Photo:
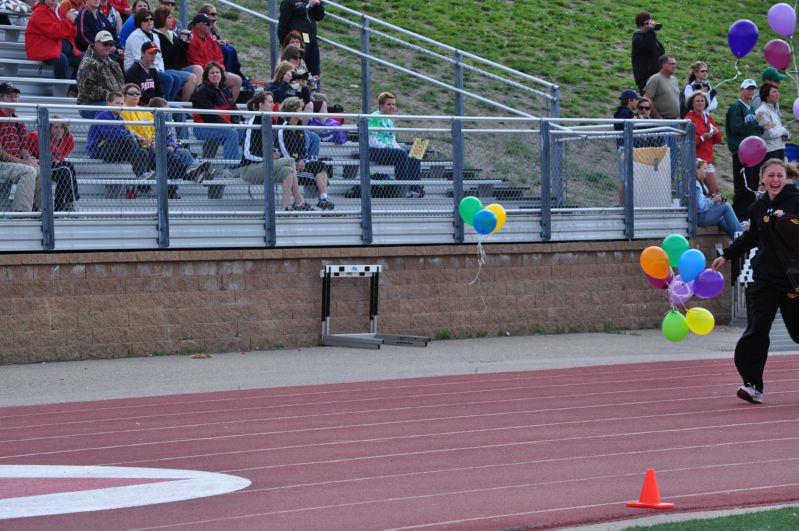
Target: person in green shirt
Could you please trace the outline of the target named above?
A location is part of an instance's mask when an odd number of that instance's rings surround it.
[[[755,200],[759,182],[759,171],[760,165],[748,168],[743,167],[738,156],[738,151],[741,141],[750,136],[763,136],[764,129],[758,123],[756,117],[756,110],[752,104],[752,100],[758,85],[753,79],[746,79],[741,83],[739,99],[730,106],[726,113],[725,128],[725,134],[728,146],[733,158],[733,171],[734,187],[733,208],[739,220],[743,221],[749,218],[748,211],[749,207]]]
[[[394,168],[394,175],[396,180],[418,180],[420,173],[420,160],[408,156],[408,152],[397,142],[394,132],[387,130],[377,131],[373,128],[391,129],[394,127],[393,122],[389,116],[395,114],[397,109],[395,96],[388,92],[383,92],[378,97],[378,110],[371,114],[376,117],[368,120],[369,130],[369,145],[370,161],[380,164],[392,164]]]

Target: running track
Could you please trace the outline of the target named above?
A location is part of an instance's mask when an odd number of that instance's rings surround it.
[[[57,529],[61,531],[93,529],[330,529],[469,529],[548,528],[645,516],[655,511],[627,508],[624,502],[638,498],[646,468],[655,468],[663,500],[675,502],[679,512],[799,501],[799,354],[770,358],[764,405],[751,405],[734,397],[738,379],[730,360],[683,361],[467,376],[455,376],[117,400],[0,409],[0,464],[103,465],[201,470],[236,475],[253,481],[248,488],[233,493],[179,502],[122,509],[0,521],[1,529]]]

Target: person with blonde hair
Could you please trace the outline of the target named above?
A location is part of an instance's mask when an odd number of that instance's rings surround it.
[[[706,184],[708,162],[700,158],[696,158],[696,184],[697,225],[701,227],[718,226],[732,239],[743,230],[731,206],[726,203],[726,199],[717,192],[711,192]]]
[[[74,200],[79,199],[78,186],[74,165],[70,162],[65,160],[75,149],[75,141],[63,116],[58,114],[51,114],[50,133],[51,179],[56,185],[54,199],[54,211],[74,211]],[[33,157],[39,159],[39,132],[34,130],[28,138],[29,150]]]
[[[716,96],[716,90],[712,88],[708,80],[708,67],[706,63],[702,61],[696,61],[690,65],[690,71],[686,85],[683,91],[684,98],[686,102],[687,111],[691,111],[691,107],[687,105],[687,100],[697,91],[701,91],[707,94],[708,103],[705,110],[706,112],[711,113],[717,109],[718,103]]]
[[[394,164],[394,175],[397,180],[418,180],[420,173],[420,163],[418,159],[409,157],[408,152],[400,146],[393,131],[394,125],[390,116],[396,113],[397,108],[395,96],[389,92],[383,92],[378,97],[378,110],[372,113],[373,118],[369,118],[369,152],[371,161],[380,164]],[[380,131],[374,130],[376,128],[385,129]]]

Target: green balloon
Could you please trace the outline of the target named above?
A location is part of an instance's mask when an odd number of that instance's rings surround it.
[[[662,242],[661,247],[666,253],[672,267],[677,267],[679,263],[679,260],[683,253],[689,249],[690,245],[688,241],[684,236],[677,234],[673,234],[666,237]]]
[[[689,328],[686,319],[682,314],[675,310],[670,310],[663,319],[661,329],[665,338],[673,342],[679,342],[686,338],[689,332]]]
[[[467,196],[462,199],[459,205],[459,213],[464,222],[469,225],[473,225],[473,219],[476,213],[483,209],[483,206],[481,202],[477,197],[471,196]]]

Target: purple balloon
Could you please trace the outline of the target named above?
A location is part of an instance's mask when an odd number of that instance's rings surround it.
[[[669,285],[674,277],[673,272],[670,271],[667,277],[663,279],[658,279],[646,274],[647,279],[649,283],[653,288],[658,289],[668,289]]]
[[[767,148],[765,142],[761,137],[755,136],[749,136],[740,143],[738,153],[738,157],[744,167],[752,167],[757,165],[763,161],[767,152]]]
[[[799,119],[799,98],[798,98],[794,101],[793,105],[792,110],[793,108],[793,114],[798,121]]]
[[[767,20],[769,25],[773,31],[785,37],[789,37],[793,35],[796,27],[797,18],[796,13],[793,7],[785,3],[777,3],[770,8],[767,15]]]
[[[669,299],[673,304],[683,304],[692,298],[694,294],[693,282],[687,282],[683,281],[679,274],[674,278],[668,289]]]
[[[740,59],[749,53],[754,47],[758,38],[758,31],[757,27],[752,21],[745,19],[740,19],[733,23],[728,30],[728,45],[734,56]]]
[[[724,276],[719,272],[708,268],[699,274],[693,282],[694,293],[697,297],[708,299],[716,296],[722,292],[724,288]]]
[[[764,56],[768,64],[779,70],[784,70],[790,65],[791,59],[791,50],[789,44],[782,40],[778,39],[774,39],[767,43],[763,50]]]

